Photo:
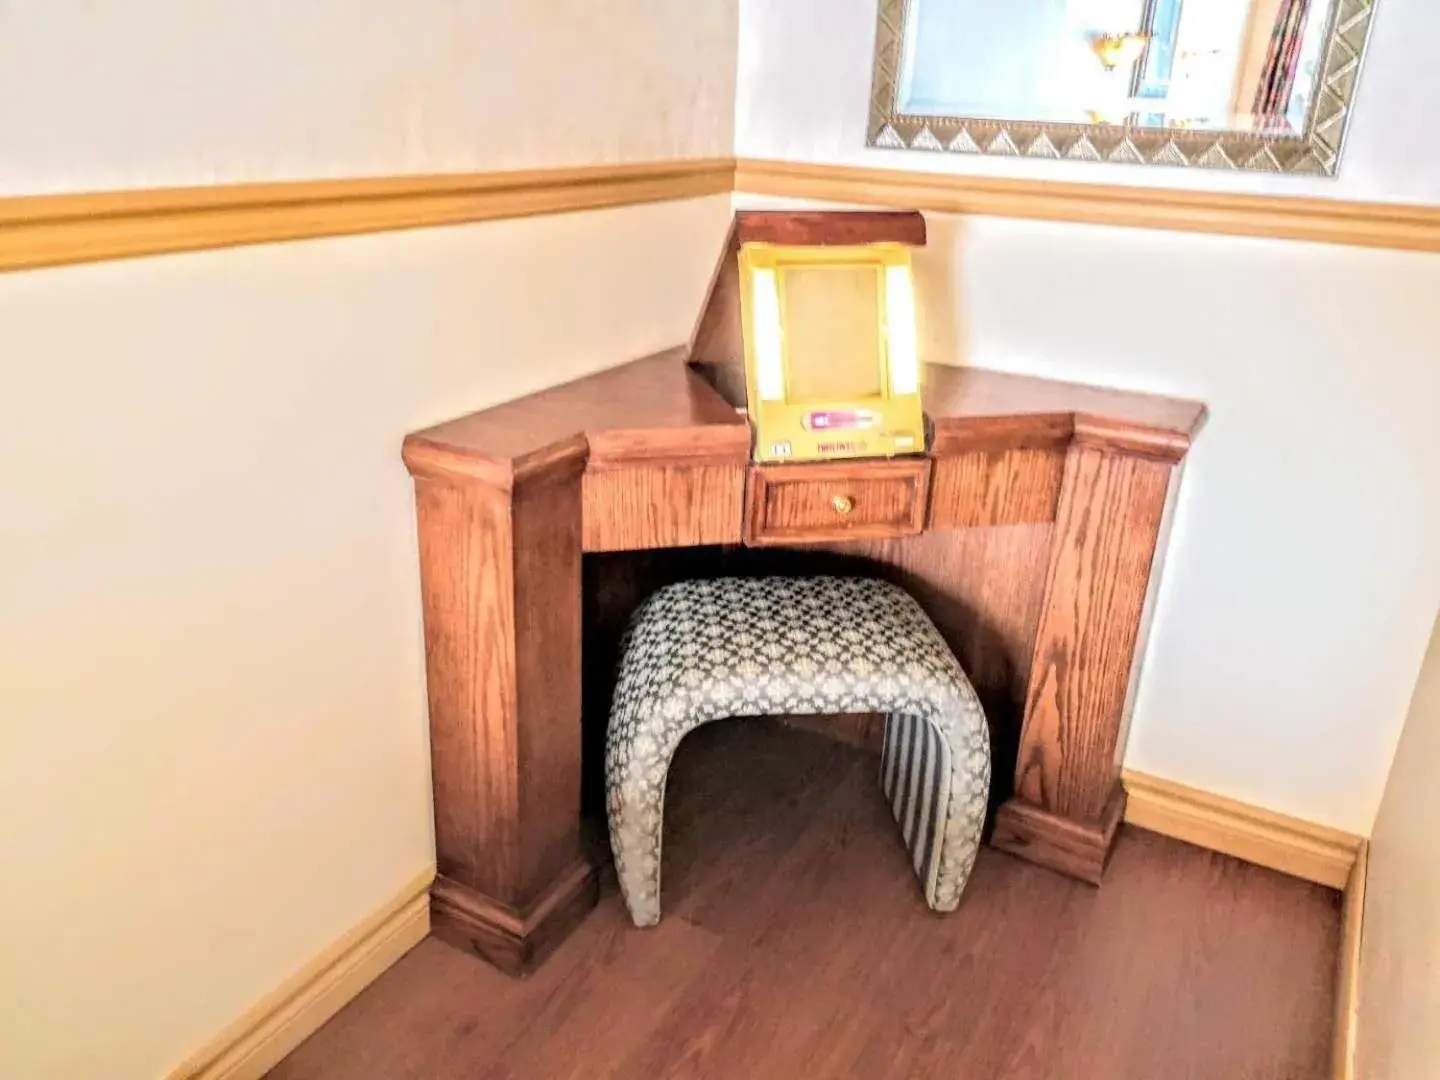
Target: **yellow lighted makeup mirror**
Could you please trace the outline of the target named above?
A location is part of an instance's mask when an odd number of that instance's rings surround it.
[[[743,401],[755,432],[754,459],[763,462],[792,462],[923,453],[926,443],[921,398],[923,368],[919,354],[911,246],[924,242],[924,223],[919,214],[832,213],[740,214],[692,350],[692,362],[715,369],[743,362]],[[718,333],[717,307],[739,319],[739,337]],[[716,385],[742,391],[734,372],[717,371]]]

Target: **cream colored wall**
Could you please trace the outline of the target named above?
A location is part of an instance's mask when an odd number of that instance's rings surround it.
[[[406,431],[677,343],[688,334],[729,215],[725,196],[611,211],[0,275],[0,943],[0,1076],[39,1080],[154,1080],[182,1061],[433,862],[423,659],[411,487],[398,455]],[[735,2],[497,3],[486,0],[223,0],[209,2],[0,1],[0,195],[138,186],[601,163],[729,154],[733,119]]]
[[[0,277],[0,490],[3,494],[0,608],[0,840],[4,850],[0,892],[0,1077],[154,1080],[433,862],[423,662],[411,487],[397,451],[406,431],[684,340],[729,216],[723,198],[385,236],[272,246]]]
[[[1213,411],[1187,466],[1134,709],[1126,766],[1363,835],[1372,823],[1440,594],[1440,430],[1432,420],[1440,385],[1433,344],[1440,336],[1440,257],[1322,245],[931,214],[931,244],[918,267],[927,313],[929,358],[1204,399]],[[1440,153],[1407,137],[1417,94],[1440,93],[1440,67],[1422,62],[1437,11],[1420,0],[1389,0],[1380,7],[1342,175],[1334,181],[877,151],[863,148],[875,6],[861,0],[742,0],[736,142],[739,156],[922,170],[1029,175],[1061,179],[1440,202]]]
[[[0,195],[280,179],[521,168],[729,155],[733,141],[736,0],[256,0],[5,0],[0,7]]]
[[[1360,979],[1357,1080],[1432,1080],[1440,1066],[1440,1031],[1435,1024],[1440,1012],[1440,846],[1434,831],[1440,815],[1440,691],[1440,625],[1437,621],[1389,778],[1370,848]]]

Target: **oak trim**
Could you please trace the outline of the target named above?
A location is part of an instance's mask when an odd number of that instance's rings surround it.
[[[1331,888],[1346,890],[1366,842],[1359,836],[1211,794],[1187,786],[1127,769],[1121,777],[1129,796],[1125,816],[1127,823]]]
[[[1340,956],[1337,967],[1336,1010],[1331,1073],[1333,1080],[1354,1080],[1356,1069],[1361,952],[1368,866],[1368,842],[1361,842],[1345,891],[1342,912]]]
[[[554,169],[289,182],[0,198],[0,272],[252,244],[371,233],[604,208],[728,193],[733,190],[734,161],[728,157]]]
[[[430,888],[436,872],[431,866],[408,883],[385,904],[313,958],[298,971],[229,1024],[206,1045],[167,1074],[167,1080],[257,1080],[360,993],[430,932]]]
[[[741,543],[745,506],[746,465],[722,460],[678,460],[615,465],[591,464],[582,476],[582,545],[584,553],[630,551]]]
[[[1414,251],[1440,251],[1440,207],[1285,196],[1227,194],[1099,184],[994,178],[752,159],[708,158],[609,166],[249,184],[0,198],[0,272],[256,244],[363,234],[596,209],[736,192],[943,212],[1310,241]]]
[[[735,184],[737,192],[851,204],[906,207],[927,211],[1308,241],[1418,251],[1440,251],[1440,207],[1400,203],[1355,202],[1320,198],[1192,191],[1147,187],[1016,179],[742,158],[736,162]]]

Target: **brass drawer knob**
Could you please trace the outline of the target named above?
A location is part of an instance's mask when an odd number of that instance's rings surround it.
[[[831,499],[831,504],[836,513],[842,516],[850,515],[854,508],[853,500],[849,497],[845,495],[836,495]]]

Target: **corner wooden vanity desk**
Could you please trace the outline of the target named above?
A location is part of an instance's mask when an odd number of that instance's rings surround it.
[[[964,666],[988,714],[993,758],[991,846],[1099,884],[1125,807],[1119,773],[1134,663],[1169,496],[1205,409],[1197,403],[952,366],[927,365],[923,379],[924,454],[800,464],[758,464],[743,394],[704,361],[739,349],[736,253],[747,232],[790,239],[820,227],[813,215],[738,215],[692,343],[410,435],[402,453],[415,482],[432,745],[438,875],[431,898],[436,933],[510,971],[525,971],[597,901],[596,864],[604,850],[585,823],[604,823],[603,752],[619,639],[632,610],[653,590],[674,581],[722,574],[853,573],[891,578],[918,599]],[[845,243],[865,229],[924,243],[919,215],[840,215]],[[859,735],[855,717],[835,721]]]
[[[925,456],[816,465],[753,465],[746,419],[684,361],[684,349],[631,363],[412,435],[403,450],[416,487],[433,754],[438,878],[432,895],[436,931],[510,971],[526,969],[596,902],[595,867],[582,834],[582,774],[598,768],[617,637],[635,603],[665,581],[720,572],[757,573],[779,567],[880,573],[908,587],[941,628],[980,693],[992,723],[997,802],[992,846],[1098,884],[1124,809],[1119,773],[1128,690],[1168,492],[1205,409],[1195,403],[971,369],[929,365],[924,399],[933,434]]]

